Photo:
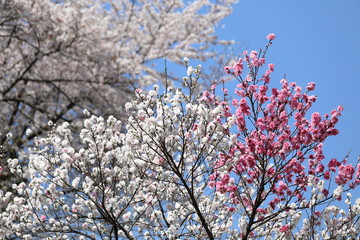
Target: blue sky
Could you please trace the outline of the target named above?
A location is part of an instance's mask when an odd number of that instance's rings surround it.
[[[236,41],[239,49],[256,50],[266,44],[266,37],[268,33],[274,32],[277,36],[267,55],[268,63],[272,62],[276,66],[272,79],[272,83],[278,83],[285,73],[289,82],[295,82],[299,85],[305,87],[308,82],[314,82],[318,85],[313,93],[319,97],[311,112],[317,111],[323,114],[328,113],[334,108],[341,104],[345,109],[339,122],[338,127],[340,134],[334,137],[330,137],[325,143],[325,157],[329,159],[334,157],[341,159],[351,150],[349,162],[355,163],[360,153],[360,91],[360,1],[356,0],[304,0],[300,1],[282,0],[241,0],[234,8],[234,12],[222,22],[226,28],[218,28],[217,33],[221,39],[232,39]],[[360,198],[360,193],[353,195]]]

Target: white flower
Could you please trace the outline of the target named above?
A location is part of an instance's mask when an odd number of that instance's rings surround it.
[[[132,106],[132,103],[131,102],[127,102],[125,105],[125,110],[128,111],[129,111]]]
[[[88,117],[90,117],[91,114],[90,113],[87,109],[84,109],[83,112],[84,115]]]
[[[28,136],[30,136],[32,134],[32,130],[29,128],[27,129],[25,134]]]
[[[334,191],[333,194],[334,198],[339,199],[337,198],[341,197],[343,191],[343,187],[342,186],[338,186]]]
[[[124,214],[122,218],[126,221],[130,219],[131,215],[131,212],[128,212]]]
[[[191,66],[189,66],[187,70],[187,75],[189,76],[195,72],[195,69]]]

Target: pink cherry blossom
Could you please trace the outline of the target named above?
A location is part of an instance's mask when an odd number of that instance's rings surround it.
[[[268,33],[267,39],[271,41],[275,39],[275,37],[276,37],[274,33],[270,33],[269,35]]]
[[[355,171],[354,167],[350,164],[351,165],[340,165],[339,168],[339,174],[335,179],[336,184],[341,185],[343,185],[347,183],[352,179],[355,172]]]
[[[285,233],[289,231],[290,227],[289,225],[284,225],[279,229],[281,233],[282,232]]]

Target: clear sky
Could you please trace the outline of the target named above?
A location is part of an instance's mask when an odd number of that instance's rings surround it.
[[[329,159],[334,157],[341,159],[351,150],[349,162],[355,163],[360,153],[360,0],[241,0],[234,8],[234,12],[222,22],[226,28],[218,27],[217,34],[223,39],[232,39],[237,42],[239,49],[256,50],[260,47],[264,47],[267,42],[266,37],[268,33],[276,33],[276,38],[267,55],[268,63],[272,62],[276,66],[271,82],[279,82],[285,73],[289,82],[295,82],[304,88],[308,82],[314,82],[318,85],[313,93],[319,97],[311,112],[317,111],[322,114],[329,113],[334,108],[341,104],[345,109],[339,122],[338,127],[340,134],[329,138],[325,143],[325,157]],[[360,197],[360,192],[353,196]]]

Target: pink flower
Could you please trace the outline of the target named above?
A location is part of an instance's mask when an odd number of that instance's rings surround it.
[[[313,127],[317,127],[321,121],[321,117],[319,113],[317,112],[316,112],[312,114],[311,119],[311,126]]]
[[[209,181],[208,184],[209,189],[210,188],[214,188],[216,184],[215,181]]]
[[[212,174],[209,176],[209,178],[211,181],[215,181],[216,177],[217,179],[218,174],[216,173]]]
[[[224,88],[222,88],[222,90],[225,96],[229,95],[228,94],[228,89]]]
[[[335,179],[336,184],[341,185],[343,185],[350,181],[352,179],[355,172],[355,170],[353,166],[351,165],[341,165],[339,168],[339,174]]]
[[[272,72],[274,71],[275,66],[276,65],[272,63],[268,65],[269,70]]]
[[[257,59],[257,55],[258,55],[257,51],[253,50],[252,52],[251,50],[250,57],[250,58],[255,59]]]
[[[233,68],[229,66],[225,66],[227,67],[224,67],[224,69],[227,74],[231,74],[231,69]]]
[[[331,172],[328,171],[324,172],[324,178],[325,180],[329,180],[330,178],[330,173]]]
[[[268,33],[267,39],[271,41],[275,39],[275,37],[276,37],[274,33],[270,33],[269,35]]]
[[[272,176],[276,173],[275,172],[274,168],[269,168],[271,169],[267,170],[266,174],[269,176]]]
[[[50,191],[48,190],[45,191],[46,196],[51,196],[52,195]]]
[[[226,193],[227,189],[225,186],[226,185],[222,182],[216,182],[216,190],[222,194]]]
[[[280,181],[279,184],[279,188],[282,190],[286,190],[288,188],[287,184],[282,181]]]
[[[247,184],[252,184],[254,182],[253,179],[249,178],[247,179],[246,180]]]
[[[45,215],[41,215],[40,219],[41,221],[45,221],[46,220],[46,216]]]
[[[311,82],[307,84],[309,85],[305,88],[309,91],[313,91],[315,88],[316,84],[313,82]]]
[[[234,75],[237,76],[238,76],[242,73],[243,69],[243,66],[242,61],[244,61],[240,58],[238,62],[235,63],[233,67],[234,71]]]
[[[336,171],[336,167],[338,167],[342,164],[335,159],[331,159],[328,164],[329,170],[334,172]]]
[[[230,179],[230,176],[226,174],[226,175],[223,176],[222,181],[223,182],[226,184],[228,184]]]
[[[290,227],[289,225],[285,225],[280,228],[280,232],[281,232],[285,233],[289,231]]]
[[[236,192],[237,191],[237,187],[235,186],[228,186],[227,189],[228,192]]]
[[[325,167],[324,166],[323,164],[319,164],[318,166],[317,164],[316,171],[318,173],[319,173],[323,172]]]
[[[245,113],[243,114],[248,115],[250,114],[250,107],[249,107],[245,98],[242,98],[239,103],[240,107],[239,105],[241,113]]]
[[[315,211],[314,214],[319,217],[321,214],[321,212],[319,211]]]
[[[329,192],[327,189],[323,189],[322,192],[326,198],[328,196]]]
[[[234,212],[235,210],[235,208],[233,207],[229,207],[228,210],[230,212]]]

